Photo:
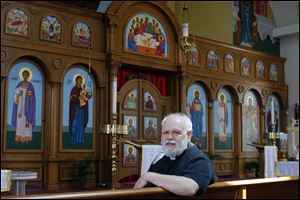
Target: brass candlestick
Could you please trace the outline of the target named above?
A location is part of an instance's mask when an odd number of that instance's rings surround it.
[[[114,113],[112,114],[113,118],[112,124],[106,124],[103,132],[107,134],[111,134],[112,138],[112,190],[115,190],[116,186],[116,177],[117,165],[118,157],[116,151],[117,153],[117,135],[123,135],[128,134],[128,132],[127,125],[117,125],[117,115],[118,114]]]
[[[276,146],[276,137],[277,133],[275,131],[275,124],[271,124],[272,131],[269,133],[269,138],[272,142],[272,145],[275,146]]]
[[[280,145],[280,150],[282,153],[282,158],[279,160],[284,162],[288,161],[286,157],[287,149],[287,140],[283,140]]]

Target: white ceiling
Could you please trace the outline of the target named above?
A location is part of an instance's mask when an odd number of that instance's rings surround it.
[[[276,37],[282,37],[290,35],[297,34],[299,35],[299,1],[269,1],[277,27],[277,28],[273,29],[273,36]]]
[[[277,26],[278,27],[282,27],[295,24],[299,24],[299,1],[269,1],[271,7]]]

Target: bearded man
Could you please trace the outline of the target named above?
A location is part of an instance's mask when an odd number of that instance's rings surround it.
[[[196,194],[204,194],[208,186],[209,185],[215,182],[215,171],[212,163],[204,153],[200,150],[191,142],[192,132],[192,123],[188,116],[183,113],[174,113],[165,117],[162,122],[161,146],[164,152],[164,156],[156,162],[152,164],[148,172],[141,176],[135,185],[135,188],[140,188],[150,186],[156,186],[161,187],[177,195],[188,196],[192,196]]]

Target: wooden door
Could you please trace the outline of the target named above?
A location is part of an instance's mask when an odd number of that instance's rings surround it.
[[[135,178],[126,180],[126,177],[135,176],[137,179],[138,173],[138,163],[141,162],[140,150],[133,146],[125,143],[126,140],[140,145],[147,144],[160,144],[161,128],[161,123],[163,116],[170,112],[171,97],[162,96],[157,88],[153,84],[145,80],[135,79],[129,81],[125,84],[122,87],[118,93],[118,97],[119,123],[121,124],[128,125],[128,135],[121,138],[120,137],[118,142],[119,146],[119,159],[117,175],[117,180],[124,179],[121,181],[129,182]]]

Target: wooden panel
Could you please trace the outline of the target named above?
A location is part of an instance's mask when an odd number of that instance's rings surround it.
[[[288,199],[299,198],[299,182],[298,180],[298,184],[296,184],[289,182],[282,183],[280,182],[278,183],[266,184],[262,187],[259,185],[255,185],[247,187],[247,198],[252,199],[266,199],[271,197],[274,199],[283,199],[281,198]]]
[[[59,173],[60,177],[59,180],[61,181],[72,180],[74,179],[72,175],[72,170],[74,169],[70,166],[66,166],[60,165],[59,168],[60,168]]]
[[[213,160],[214,165],[215,163],[215,168],[217,176],[232,175],[233,175],[233,161],[228,159],[229,160]]]

